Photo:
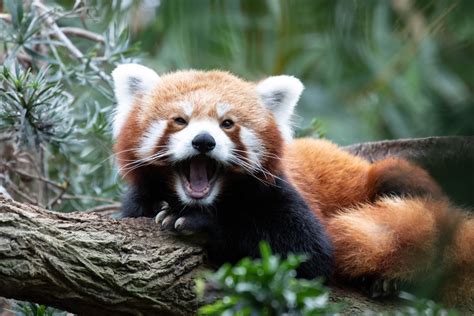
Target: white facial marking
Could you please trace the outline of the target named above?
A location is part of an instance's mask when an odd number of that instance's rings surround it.
[[[304,87],[300,80],[294,77],[282,75],[283,76],[276,76],[270,77],[258,83],[256,88],[264,105],[273,112],[275,118],[279,128],[285,140],[286,141],[290,141],[293,135],[293,131],[291,122],[291,118],[295,107],[304,88]]]
[[[137,151],[141,158],[149,157],[157,152],[156,147],[166,128],[167,124],[166,120],[161,120],[153,123],[151,125],[145,133],[141,140],[139,147]]]
[[[115,111],[113,123],[113,137],[116,138],[126,121],[132,111],[135,100],[138,95],[146,96],[157,85],[160,79],[156,72],[144,66],[136,64],[123,64],[116,67],[112,73],[114,84],[114,89],[117,102],[117,107]]]
[[[179,198],[183,204],[190,205],[210,205],[214,203],[221,190],[221,180],[217,179],[214,183],[212,188],[208,196],[202,199],[196,200],[191,198],[187,195],[183,186],[182,180],[178,176],[175,181],[175,190],[177,193]]]
[[[171,159],[178,161],[192,157],[198,154],[197,150],[192,145],[192,140],[199,134],[205,132],[209,133],[216,141],[216,145],[214,149],[208,153],[209,156],[223,163],[228,162],[231,152],[234,147],[233,143],[225,133],[220,129],[218,121],[202,120],[192,120],[184,129],[170,136],[169,146],[170,155]]]
[[[224,116],[229,110],[230,109],[230,105],[226,103],[218,103],[216,107],[218,117],[220,118],[224,117]]]
[[[184,113],[187,117],[191,117],[191,116],[193,112],[193,106],[190,102],[186,101],[184,101],[180,104]]]
[[[245,146],[247,150],[248,159],[252,165],[256,170],[261,165],[260,163],[262,155],[265,151],[262,141],[258,137],[255,132],[248,128],[241,126],[240,131],[240,138],[242,142]]]

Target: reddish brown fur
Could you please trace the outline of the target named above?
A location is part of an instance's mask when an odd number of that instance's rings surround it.
[[[353,279],[365,276],[377,276],[390,279],[412,280],[422,280],[443,266],[446,275],[454,275],[446,282],[444,294],[446,303],[456,304],[468,300],[473,301],[474,293],[474,220],[451,206],[438,186],[426,171],[402,159],[390,158],[371,164],[364,160],[349,154],[330,142],[311,139],[300,139],[294,141],[286,147],[283,162],[291,181],[298,189],[316,214],[322,217],[335,247],[336,277],[346,279]]]
[[[370,169],[370,165],[367,161],[353,156],[341,150],[335,145],[330,142],[312,139],[298,139],[289,144],[286,149],[283,162],[287,171],[290,181],[296,185],[311,208],[323,218],[331,217],[335,212],[360,202],[368,200],[369,194],[367,187],[368,173]]]
[[[117,162],[120,167],[123,168],[129,163],[138,159],[135,151],[130,149],[138,148],[140,139],[140,137],[144,134],[145,130],[143,126],[139,123],[136,116],[130,115],[126,123],[121,130],[117,138],[113,148],[116,155]],[[126,176],[127,181],[134,184],[137,180],[138,174],[135,172],[127,172],[121,169],[121,174]]]
[[[454,271],[448,281],[444,286],[443,292],[445,301],[453,305],[460,305],[464,304],[470,306],[474,305],[474,218],[464,215],[460,215],[456,217],[455,226],[455,232],[452,238],[453,239],[452,246],[447,247],[445,255],[445,264],[449,264],[451,267],[450,271]]]
[[[405,160],[393,157],[392,157],[373,163],[368,174],[368,182],[367,186],[373,191],[368,194],[374,199],[379,196],[392,194],[399,195],[407,195],[416,196],[429,195],[435,198],[439,198],[443,197],[443,192],[439,186],[429,175],[426,171],[412,164]]]

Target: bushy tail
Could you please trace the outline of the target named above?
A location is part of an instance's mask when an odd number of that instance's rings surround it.
[[[451,206],[448,201],[423,198],[384,197],[373,203],[362,204],[356,207],[344,210],[330,219],[327,226],[334,245],[337,274],[350,279],[355,279],[367,276],[401,280],[414,283],[430,281],[437,277],[450,276],[445,281],[443,287],[447,287],[447,301],[454,303],[461,300],[473,299],[474,295],[473,273],[474,265],[474,220]]]
[[[446,302],[454,304],[464,301],[474,301],[474,219],[465,212],[452,206],[438,185],[425,170],[405,160],[397,158],[388,158],[371,164],[368,175],[367,188],[369,201],[347,209],[343,209],[337,214],[330,218],[327,226],[334,243],[337,273],[347,278],[371,277],[400,280],[425,285],[427,289],[441,288]]]

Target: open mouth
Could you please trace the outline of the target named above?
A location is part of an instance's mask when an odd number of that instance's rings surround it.
[[[185,192],[190,198],[197,199],[204,199],[210,194],[218,176],[218,173],[220,168],[218,162],[213,159],[203,155],[199,155],[192,158],[181,163],[179,168],[179,172]]]

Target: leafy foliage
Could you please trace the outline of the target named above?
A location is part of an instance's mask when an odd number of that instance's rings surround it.
[[[329,302],[329,293],[320,280],[310,281],[296,278],[296,269],[304,259],[304,256],[289,255],[287,259],[282,259],[278,256],[272,254],[268,243],[261,242],[260,247],[261,259],[252,261],[248,258],[243,259],[234,266],[225,263],[216,273],[207,276],[208,285],[224,296],[212,304],[202,307],[199,312],[202,315],[318,315],[333,313],[339,310],[339,305]],[[203,296],[206,287],[201,279],[198,284],[198,291]]]
[[[46,78],[48,68],[41,69],[38,74],[34,75],[28,70],[24,71],[17,66],[13,72],[4,66],[0,76],[5,88],[0,87],[0,128],[6,129],[0,131],[9,133],[14,139],[15,143],[25,144],[37,148],[42,143],[48,143],[54,146],[57,146],[68,139],[72,131],[72,120],[68,113],[70,105],[66,96],[62,92],[61,87],[59,82],[49,83]]]
[[[19,302],[17,303],[16,303],[12,311],[13,312],[20,315],[25,316],[65,316],[68,314],[65,312],[63,312],[47,306],[33,303],[23,303]]]
[[[47,7],[40,1],[23,2],[19,1],[4,1],[9,18],[0,20],[0,41],[4,44],[0,48],[0,57],[5,61],[0,76],[0,137],[8,142],[0,146],[3,152],[0,169],[8,171],[0,176],[0,185],[5,186],[16,198],[58,210],[84,209],[98,204],[113,203],[119,195],[119,178],[114,168],[111,152],[110,118],[114,102],[110,70],[119,63],[133,61],[138,52],[138,45],[130,45],[129,29],[126,25],[128,8],[116,3],[112,5],[98,4],[95,12],[79,0],[71,9],[51,3]]]

